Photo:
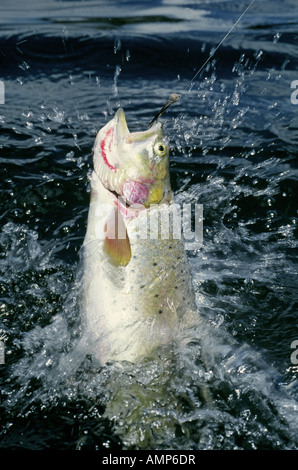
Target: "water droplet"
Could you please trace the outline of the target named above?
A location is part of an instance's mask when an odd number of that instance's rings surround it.
[[[268,197],[267,200],[267,204],[270,208],[272,206],[273,202],[273,200],[272,199]]]
[[[75,161],[74,155],[74,151],[71,151],[67,153],[66,156],[66,160],[69,161]]]
[[[116,54],[121,48],[121,40],[119,39],[115,39],[114,44],[114,53]]]
[[[62,29],[62,32],[65,37],[68,37],[69,33],[68,29],[64,26]]]
[[[25,71],[26,69],[27,71],[30,67],[30,66],[27,62],[23,61],[19,66],[19,68],[20,68]]]
[[[276,44],[280,38],[281,36],[281,32],[280,34],[279,32],[275,34],[273,38],[273,42]]]
[[[261,49],[255,56],[258,61],[262,56],[263,54],[263,52]]]

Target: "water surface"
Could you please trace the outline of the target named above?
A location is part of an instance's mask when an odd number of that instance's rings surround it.
[[[3,0],[0,9],[0,79],[5,83],[5,104],[0,105],[1,213],[0,250],[1,299],[0,304],[1,336],[5,346],[5,364],[1,366],[1,449],[297,449],[297,365],[291,359],[291,342],[297,339],[297,178],[298,106],[291,102],[291,83],[298,78],[298,8],[295,0],[256,2],[193,83],[189,82],[245,8],[248,2],[167,0],[146,1],[68,1],[26,2]],[[197,339],[182,350],[167,348],[137,366],[116,364],[100,369],[89,354],[82,359],[73,348],[81,333],[78,307],[79,253],[85,232],[89,200],[88,175],[92,167],[92,147],[96,134],[120,106],[124,107],[131,130],[145,128],[173,91],[182,94],[181,100],[164,115],[165,127],[171,141],[171,178],[177,201],[198,203],[204,206],[204,247],[188,253],[195,287],[198,310],[206,325],[197,332]],[[206,397],[206,389],[212,394],[212,405]]]

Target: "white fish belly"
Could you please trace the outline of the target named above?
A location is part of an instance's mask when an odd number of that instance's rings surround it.
[[[128,233],[131,245],[131,259],[126,267],[112,265],[103,250],[103,241],[95,238],[91,240],[86,239],[84,245],[84,266],[85,264],[83,311],[86,328],[96,344],[96,353],[101,362],[105,362],[109,360],[123,360],[134,361],[148,354],[157,346],[168,343],[177,337],[177,333],[185,329],[196,321],[196,309],[187,257],[184,248],[183,240],[173,238],[170,233],[168,239],[137,238],[143,230],[142,226],[147,225],[147,219],[141,215],[127,224]],[[165,205],[163,209],[167,211],[170,206]]]

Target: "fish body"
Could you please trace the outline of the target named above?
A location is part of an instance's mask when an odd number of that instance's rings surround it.
[[[129,361],[133,362],[149,354],[158,346],[169,343],[196,320],[196,307],[188,262],[182,237],[176,237],[173,229],[174,219],[173,212],[175,208],[169,174],[169,147],[159,122],[145,132],[129,132],[123,110],[119,109],[114,117],[97,135],[93,150],[94,169],[91,178],[91,196],[86,234],[83,246],[84,276],[83,283],[83,316],[88,335],[96,343],[96,354],[101,363],[113,360]],[[166,225],[169,229],[166,234],[161,235]]]

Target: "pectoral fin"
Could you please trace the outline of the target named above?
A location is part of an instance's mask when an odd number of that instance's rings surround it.
[[[127,266],[130,260],[131,256],[131,250],[130,243],[125,223],[122,216],[120,212],[115,208],[112,212],[105,226],[105,231],[106,235],[104,241],[104,250],[108,256],[111,263],[116,266]]]

